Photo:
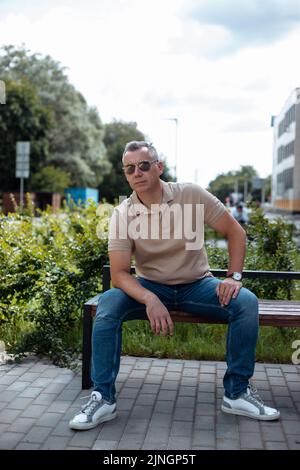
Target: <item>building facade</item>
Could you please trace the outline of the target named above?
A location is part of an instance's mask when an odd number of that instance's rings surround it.
[[[274,208],[289,212],[300,212],[300,88],[295,88],[286,101],[279,115],[274,118],[272,124],[274,128],[273,162],[272,183],[272,204]]]

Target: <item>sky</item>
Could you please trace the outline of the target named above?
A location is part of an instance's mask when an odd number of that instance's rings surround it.
[[[271,126],[271,116],[279,113],[292,90],[300,85],[300,0],[46,0],[0,0],[0,45],[24,45],[33,53],[49,54],[64,66],[70,81],[83,95],[90,106],[96,106],[103,122],[109,122],[114,119],[137,122],[138,127],[166,158],[173,171],[176,165],[178,181],[196,182],[205,188],[220,173],[239,170],[241,165],[253,165],[262,178],[272,173],[273,130]]]

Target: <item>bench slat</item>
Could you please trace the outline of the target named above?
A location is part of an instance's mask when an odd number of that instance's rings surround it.
[[[259,300],[259,321],[261,326],[282,326],[295,327],[300,326],[300,302],[294,301],[292,306],[289,301],[274,301]],[[198,323],[222,323],[226,324],[228,322],[209,318],[209,317],[193,315],[189,313],[178,311],[170,311],[171,317],[175,322]],[[93,317],[96,313],[96,309],[100,294],[98,294],[87,302],[85,303],[85,307]]]

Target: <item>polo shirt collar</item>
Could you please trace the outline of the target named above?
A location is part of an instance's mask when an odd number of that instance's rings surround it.
[[[134,190],[129,198],[131,203],[135,206],[136,206],[135,213],[139,213],[140,214],[141,212],[146,213],[151,213],[151,211],[144,205],[142,203],[139,199],[136,192]],[[163,192],[162,203],[167,203],[173,200],[174,198],[172,185],[170,185],[166,182],[162,180],[161,181]]]

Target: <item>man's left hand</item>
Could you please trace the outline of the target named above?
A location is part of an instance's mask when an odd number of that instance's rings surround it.
[[[236,298],[242,286],[242,282],[234,280],[235,279],[230,278],[226,278],[225,280],[219,283],[216,292],[222,307],[228,305],[231,299],[232,298]]]

